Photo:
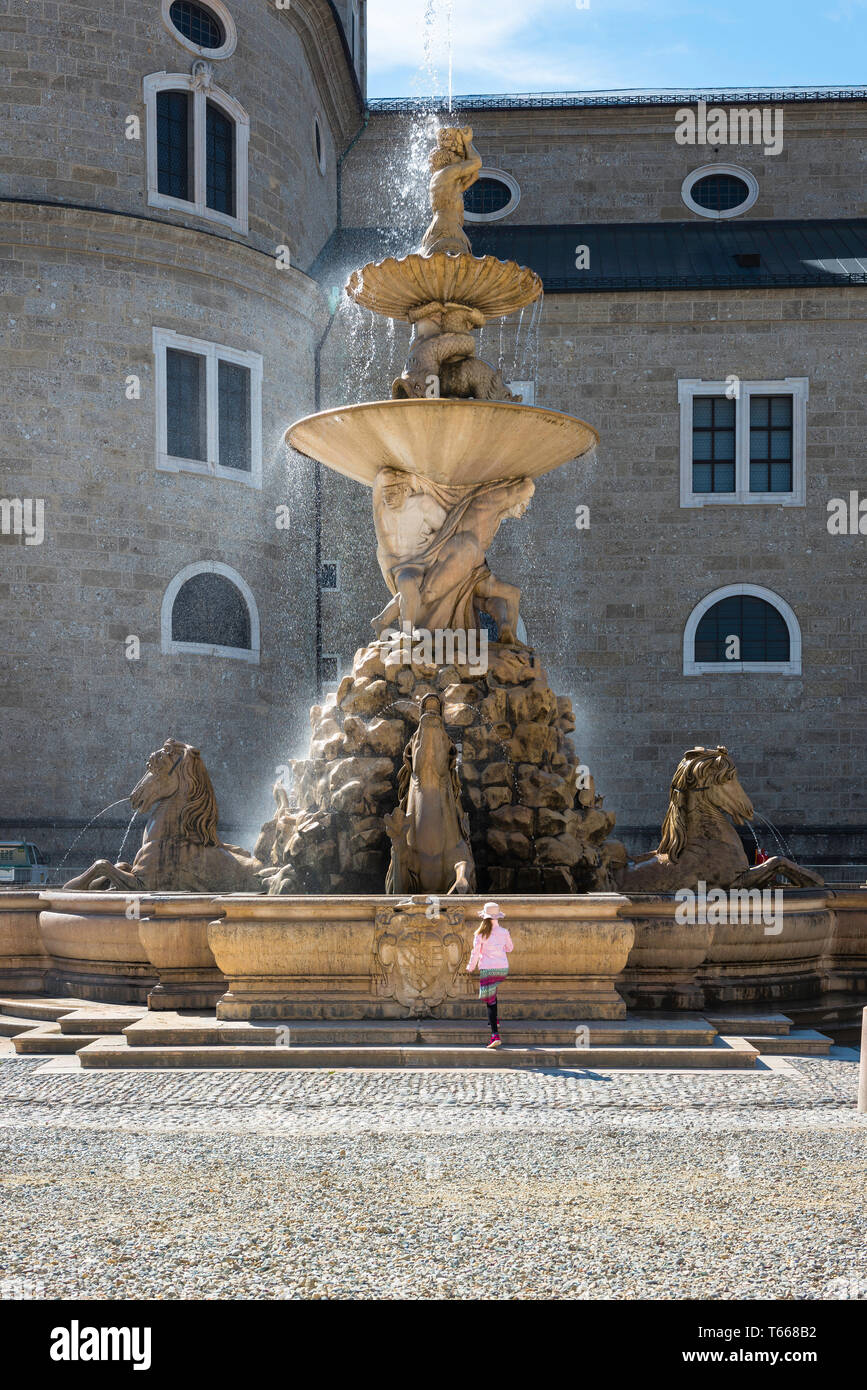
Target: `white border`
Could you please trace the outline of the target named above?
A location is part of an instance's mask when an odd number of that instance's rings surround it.
[[[161,0],[161,16],[164,26],[176,42],[189,51],[203,58],[218,60],[226,59],[234,52],[237,42],[237,33],[233,18],[222,0],[192,0],[203,9],[213,11],[222,24],[226,37],[223,45],[217,48],[210,48],[195,44],[178,30],[171,18],[170,11],[173,0]]]
[[[206,87],[191,74],[162,72],[147,75],[143,80],[143,93],[146,111],[147,156],[147,205],[189,214],[227,226],[244,234],[248,232],[248,164],[249,118],[241,104],[217,87]],[[180,199],[160,193],[158,187],[157,124],[157,94],[166,89],[193,93],[193,160],[194,200]],[[235,191],[236,213],[234,217],[206,206],[206,104],[209,99],[221,107],[233,122],[235,133]]]
[[[742,381],[737,382],[735,437],[735,490],[730,493],[697,493],[693,491],[693,397],[698,396],[725,396],[731,387],[727,381],[704,381],[697,379],[678,380],[678,399],[680,407],[680,504],[681,508],[711,505],[755,505],[806,506],[806,408],[809,395],[809,378],[799,377],[776,381]],[[793,399],[792,472],[792,492],[753,493],[749,489],[750,441],[749,400],[754,395],[791,395]]]
[[[177,654],[184,653],[232,658],[259,665],[260,649],[260,626],[257,605],[253,594],[246,582],[234,569],[219,561],[200,561],[188,565],[171,580],[164,594],[161,606],[161,649],[164,654]],[[175,600],[182,586],[191,578],[202,573],[220,574],[234,584],[246,602],[250,619],[250,649],[176,641],[172,637],[172,612]]]
[[[759,183],[750,171],[734,165],[714,163],[702,166],[687,175],[681,186],[681,197],[687,209],[703,217],[717,220],[733,218],[741,215],[753,207],[759,197]],[[745,200],[734,208],[721,210],[708,209],[693,201],[690,191],[696,182],[712,173],[719,173],[733,176],[746,183],[749,191]]]
[[[776,593],[768,589],[747,583],[724,586],[714,591],[701,600],[692,611],[685,626],[683,641],[683,675],[700,675],[740,673],[802,675],[802,644],[800,627],[795,613],[788,603]],[[763,600],[775,608],[785,620],[788,629],[790,642],[790,658],[788,662],[729,662],[711,663],[694,661],[695,637],[698,625],[704,614],[718,602],[728,597],[748,594]]]
[[[518,183],[510,174],[495,168],[484,167],[479,170],[478,179],[487,178],[494,179],[504,184],[509,188],[511,195],[511,200],[501,209],[495,212],[479,214],[465,210],[464,219],[468,222],[490,222],[502,219],[511,214],[520,203],[521,193]]]
[[[160,472],[185,472],[214,477],[262,490],[262,392],[263,358],[258,353],[234,349],[154,326],[152,335],[155,364],[156,444],[156,467]],[[168,347],[195,353],[206,358],[206,417],[207,459],[199,461],[178,457],[167,453],[167,408],[166,351]],[[222,466],[218,460],[219,439],[218,364],[221,359],[249,368],[250,374],[250,471]]]

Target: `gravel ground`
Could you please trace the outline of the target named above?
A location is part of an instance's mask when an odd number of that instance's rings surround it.
[[[244,1072],[112,1073],[45,1072],[43,1059],[0,1059],[0,1298],[207,1298],[836,1299],[867,1298],[864,1210],[866,1117],[854,1112],[857,1065],[840,1053],[833,1059],[796,1060],[788,1071],[744,1073],[594,1072]]]

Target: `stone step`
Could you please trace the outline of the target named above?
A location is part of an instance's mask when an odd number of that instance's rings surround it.
[[[817,1031],[809,1029],[794,1029],[786,1036],[741,1035],[763,1055],[824,1056],[828,1056],[833,1039]]]
[[[754,1008],[742,1008],[734,1006],[727,1009],[711,1010],[705,1012],[703,1016],[720,1034],[744,1036],[785,1036],[792,1027],[792,1019],[783,1013],[759,1011]]]
[[[91,1006],[64,1015],[57,1020],[62,1033],[70,1035],[120,1034],[127,1027],[136,1023],[148,1012],[142,1008],[117,1006],[113,1012],[102,1006]]]
[[[132,1047],[175,1046],[277,1045],[294,1047],[367,1046],[403,1047],[416,1045],[453,1046],[479,1046],[487,1040],[486,1020],[287,1020],[284,1024],[219,1021],[211,1014],[182,1014],[166,1012],[148,1014],[121,1030]],[[504,1036],[510,1046],[575,1047],[579,1029],[590,1046],[711,1046],[717,1032],[699,1015],[654,1019],[636,1015],[620,1021],[515,1020],[504,1024]]]
[[[532,1047],[506,1046],[496,1051],[477,1046],[381,1046],[307,1047],[239,1044],[131,1047],[127,1041],[102,1037],[77,1050],[80,1064],[85,1069],[320,1068],[489,1068],[642,1069],[646,1068],[685,1069],[752,1069],[759,1052],[742,1038],[716,1038],[711,1047]]]
[[[13,1042],[16,1053],[23,1055],[41,1055],[74,1054],[84,1045],[100,1041],[100,1034],[69,1035],[62,1032],[56,1023],[43,1023],[15,1036]],[[119,1034],[115,1041],[119,1041]]]
[[[49,1022],[58,1020],[62,1016],[76,1010],[88,1007],[88,1001],[71,998],[67,999],[44,996],[2,996],[0,1000],[0,1014]]]
[[[13,1038],[20,1033],[34,1029],[34,1018],[16,1018],[6,1014],[0,1014],[0,1037]]]

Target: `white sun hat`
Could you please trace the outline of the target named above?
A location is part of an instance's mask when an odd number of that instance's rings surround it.
[[[485,918],[501,918],[505,915],[497,903],[493,901],[489,901],[485,903],[483,908],[479,911],[478,916]]]

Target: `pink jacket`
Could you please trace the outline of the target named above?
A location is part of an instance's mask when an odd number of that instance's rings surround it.
[[[482,938],[477,932],[474,937],[472,952],[467,968],[470,973],[478,965],[480,969],[489,970],[508,966],[507,955],[514,949],[509,930],[495,922],[488,938]]]

